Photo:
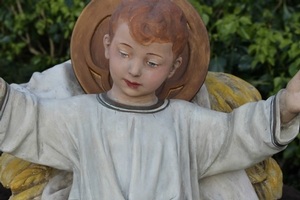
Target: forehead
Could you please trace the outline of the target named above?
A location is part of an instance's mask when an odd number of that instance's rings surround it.
[[[167,51],[163,53],[167,53],[169,52],[173,53],[172,49],[173,45],[172,43],[166,42],[156,43],[158,42],[153,42],[149,44],[146,45],[141,43],[134,38],[131,34],[128,26],[127,23],[123,22],[120,22],[117,27],[116,30],[116,31],[112,39],[112,42],[115,43],[115,42],[119,44],[121,43],[126,44],[133,47],[133,46],[137,46],[142,47],[145,49],[149,49],[149,50],[153,49],[153,50],[161,52],[162,51]]]

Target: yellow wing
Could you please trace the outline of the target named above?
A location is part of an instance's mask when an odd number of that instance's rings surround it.
[[[38,199],[41,195],[44,188],[48,182],[58,171],[58,170],[48,167],[36,164],[31,163],[20,159],[8,154],[3,153],[0,158],[0,180],[5,188],[10,188],[12,192],[12,196],[11,196],[10,200],[25,200]]]

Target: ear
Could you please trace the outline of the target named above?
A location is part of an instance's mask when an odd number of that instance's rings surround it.
[[[104,44],[105,55],[106,59],[109,59],[110,55],[109,51],[110,47],[111,41],[109,34],[105,34],[103,38],[103,46]]]
[[[171,78],[179,67],[181,66],[182,62],[182,57],[178,57],[174,62],[172,68],[172,69],[169,74],[168,77],[169,78]]]

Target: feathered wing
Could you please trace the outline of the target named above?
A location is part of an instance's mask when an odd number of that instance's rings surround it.
[[[10,200],[21,200],[40,199],[44,188],[47,184],[50,179],[56,174],[57,174],[58,170],[49,167],[31,163],[15,157],[9,154],[3,153],[0,158],[0,180],[5,188],[10,188],[12,192],[12,197],[11,195]]]

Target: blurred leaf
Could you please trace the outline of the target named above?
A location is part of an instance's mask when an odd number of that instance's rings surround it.
[[[249,40],[250,38],[250,37],[243,27],[240,27],[237,32],[238,32],[239,35],[243,38]]]
[[[241,16],[243,17],[239,18],[240,23],[244,25],[248,25],[252,24],[250,17],[246,16]]]
[[[300,41],[299,41],[297,42],[296,42],[292,44],[290,49],[289,49],[288,53],[291,58],[296,58],[294,57],[300,56]]]
[[[287,4],[284,4],[283,9],[283,19],[285,20],[289,20],[287,19],[291,18],[291,14],[288,9],[286,5]]]
[[[290,75],[290,76],[294,76],[300,69],[300,56],[299,58],[294,61],[294,62],[290,64],[288,71]]]
[[[291,144],[284,150],[283,157],[286,159],[292,158],[297,148],[295,145]]]
[[[210,71],[223,72],[225,71],[225,67],[227,63],[226,59],[221,57],[216,57],[212,59],[211,59],[210,63],[209,68]]]
[[[238,67],[241,71],[245,71],[251,69],[251,64],[253,60],[253,58],[252,57],[248,55],[243,55],[245,56],[242,56],[238,65]]]
[[[65,4],[67,5],[69,9],[72,7],[73,7],[73,0],[65,0]]]
[[[204,14],[201,15],[201,17],[205,25],[207,25],[209,22],[210,17],[208,15],[204,13]]]
[[[4,44],[5,43],[9,43],[11,40],[10,36],[5,36],[0,39],[0,43]]]
[[[292,42],[292,40],[290,39],[282,39],[280,43],[280,44],[279,48],[283,48],[291,44]]]
[[[275,59],[272,57],[268,56],[267,59],[268,63],[272,66],[276,65],[275,64]]]

